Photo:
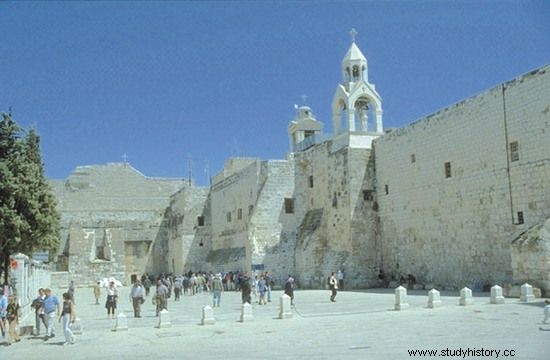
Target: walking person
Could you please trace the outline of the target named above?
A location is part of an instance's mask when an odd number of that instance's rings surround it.
[[[163,309],[167,309],[167,300],[169,292],[168,287],[163,283],[161,279],[158,279],[157,284],[155,297],[156,311],[156,316],[159,316],[159,314]]]
[[[218,273],[214,278],[212,281],[211,289],[213,298],[213,307],[218,307],[220,306],[221,294],[222,294],[224,290],[222,281],[222,277],[221,273]]]
[[[100,284],[102,283],[98,281],[94,286],[93,289],[93,291],[95,299],[95,304],[98,305],[99,305],[99,299],[101,295],[101,289]]]
[[[142,285],[140,280],[136,280],[130,292],[130,300],[132,303],[134,311],[134,317],[139,318],[141,317],[140,312],[141,314],[141,305],[144,303],[145,299],[145,290],[143,286]]]
[[[4,338],[6,334],[7,328],[7,314],[8,298],[4,294],[4,290],[1,286],[0,289],[0,329],[2,337]]]
[[[331,290],[331,294],[330,299],[332,302],[335,302],[335,298],[337,294],[338,285],[338,281],[336,277],[334,272],[332,272],[331,275],[328,280],[329,289]]]
[[[112,315],[113,320],[115,317],[115,311],[117,307],[118,295],[118,290],[115,285],[115,281],[111,281],[108,286],[107,289],[107,297],[105,305],[105,307],[107,310],[108,317],[109,319]]]
[[[145,295],[149,297],[150,289],[152,285],[151,281],[148,275],[146,274],[143,280],[143,285],[145,289]]]
[[[285,286],[284,293],[291,298],[291,305],[294,305],[293,301],[294,299],[294,283],[295,281],[293,277],[289,275],[289,276],[285,284]]]
[[[38,295],[31,304],[31,306],[35,311],[35,329],[34,336],[40,336],[40,325],[41,321],[44,325],[44,327],[47,331],[47,325],[44,312],[43,303],[46,295],[43,288],[38,289]]]
[[[70,327],[72,323],[74,323],[76,319],[75,305],[72,299],[72,295],[67,292],[62,295],[63,298],[62,311],[59,317],[60,322],[62,319],[62,324],[64,332],[65,337],[65,341],[64,345],[71,344],[75,344],[75,337]]]
[[[249,276],[246,274],[244,274],[241,279],[240,284],[241,295],[242,299],[242,304],[247,303],[251,304],[251,292],[252,292],[250,280]]]
[[[21,340],[18,333],[18,327],[19,321],[21,314],[20,306],[15,295],[10,295],[8,299],[8,304],[6,314],[7,312],[7,318],[9,325],[9,330],[8,334],[7,345],[11,345],[14,342],[18,342]]]
[[[54,294],[50,288],[45,288],[45,297],[43,303],[43,307],[46,320],[47,328],[47,333],[45,339],[46,340],[55,336],[55,327],[54,329],[56,315],[59,316],[61,309],[59,298]]]

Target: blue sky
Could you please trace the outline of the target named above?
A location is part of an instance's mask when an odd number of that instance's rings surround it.
[[[325,133],[331,133],[331,101],[341,77],[340,63],[351,43],[349,32],[352,27],[359,31],[355,41],[368,59],[370,80],[382,97],[384,128],[400,127],[550,62],[550,1],[262,1],[112,2],[0,2],[0,111],[7,112],[11,105],[14,120],[25,127],[35,126],[40,135],[46,175],[51,178],[65,179],[76,166],[121,162],[125,153],[130,164],[149,177],[187,177],[190,157],[194,181],[202,186],[207,183],[206,165],[211,176],[221,170],[226,159],[231,156],[251,156],[266,159],[282,159],[288,151],[287,125],[295,116],[294,104],[302,104],[301,95],[308,95],[306,103],[325,126]]]

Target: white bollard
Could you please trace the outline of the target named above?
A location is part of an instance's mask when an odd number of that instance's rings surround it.
[[[460,294],[459,305],[463,306],[472,305],[473,305],[473,301],[472,292],[468,287],[464,287],[464,288],[460,290]]]
[[[213,311],[212,307],[208,306],[204,306],[202,310],[202,317],[201,324],[204,325],[212,325],[216,323],[215,319],[213,315]]]
[[[282,319],[288,319],[293,317],[293,314],[291,308],[291,299],[288,295],[284,294],[283,294],[280,299],[280,307],[279,318]]]
[[[521,290],[520,301],[525,302],[531,302],[535,301],[535,297],[533,293],[533,287],[527,283],[526,283],[521,286]]]
[[[433,308],[440,307],[442,303],[440,299],[440,293],[438,290],[434,289],[433,289],[428,292],[428,308]]]
[[[403,310],[409,308],[409,304],[407,302],[407,289],[401,286],[400,286],[395,289],[395,304],[394,309],[398,311]]]
[[[253,315],[252,308],[251,304],[247,303],[245,303],[242,305],[242,309],[240,318],[240,322],[243,322],[253,320]]]
[[[493,304],[504,304],[505,301],[503,295],[503,291],[501,287],[497,285],[494,285],[491,289],[491,294],[490,303]]]
[[[123,313],[119,313],[116,318],[115,325],[115,326],[113,329],[113,331],[127,331],[128,329],[127,318],[125,314]]]
[[[164,328],[171,327],[170,314],[167,309],[164,309],[160,311],[159,316],[159,322],[157,327],[160,328]]]

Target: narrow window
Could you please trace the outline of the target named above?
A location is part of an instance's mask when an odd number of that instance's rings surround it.
[[[205,220],[203,215],[197,217],[197,222],[198,226],[203,227],[201,226],[205,226],[204,225]]]
[[[294,213],[294,199],[292,198],[285,198],[284,200],[285,212],[286,214],[290,214]]]
[[[242,219],[242,208],[239,208],[237,211],[237,219],[240,220]]]
[[[518,212],[517,213],[517,224],[524,224],[524,218],[523,213],[524,212],[520,211]]]
[[[510,143],[510,154],[511,160],[512,162],[520,160],[519,159],[519,145],[518,141],[515,141]]]
[[[451,176],[451,163],[449,162],[445,162],[444,168],[445,170],[445,176],[446,178],[450,178]]]
[[[415,163],[416,161],[416,159],[415,154],[411,154],[411,163]]]
[[[333,193],[332,206],[335,208],[337,208],[338,204],[337,193],[335,192]]]
[[[385,187],[385,194],[388,195],[389,193],[389,185],[386,184]]]
[[[368,201],[372,201],[373,199],[373,191],[371,190],[363,190],[363,200]]]
[[[227,221],[228,223],[231,222],[231,212],[227,212],[226,217],[227,217]]]
[[[314,180],[312,175],[310,175],[309,178],[309,187],[312,188],[314,187]]]
[[[251,216],[253,212],[254,207],[253,205],[249,205],[248,210],[248,215]]]

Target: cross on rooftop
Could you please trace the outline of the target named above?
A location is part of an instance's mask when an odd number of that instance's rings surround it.
[[[304,94],[304,95],[299,96],[302,98],[303,105],[306,105],[306,103],[308,96]]]
[[[122,157],[123,159],[123,161],[126,165],[128,158],[128,157],[126,153],[124,153]]]
[[[355,38],[357,34],[357,32],[353,27],[350,32],[352,42],[355,42]]]

